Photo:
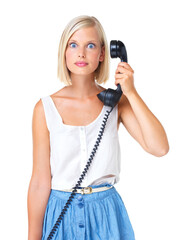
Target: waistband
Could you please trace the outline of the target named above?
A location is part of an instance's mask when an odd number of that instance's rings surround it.
[[[76,193],[85,194],[91,194],[95,192],[99,192],[107,190],[113,187],[114,186],[108,186],[110,187],[105,186],[103,187],[94,188],[90,187],[83,187],[80,189],[76,189]],[[64,189],[61,191],[70,192],[71,192],[75,189]]]
[[[98,189],[103,187],[107,187],[109,189],[101,191],[93,192],[93,194],[86,194],[78,193],[76,192],[74,196],[74,200],[76,203],[76,200],[80,197],[78,196],[82,196],[84,201],[91,201],[103,199],[114,193],[116,193],[116,191],[115,187],[111,184],[103,184],[99,185],[90,185],[87,187],[91,187],[93,191],[94,190],[98,190]],[[50,198],[51,198],[55,197],[56,199],[67,200],[71,194],[71,192],[64,191],[60,190],[51,189],[51,191]],[[84,187],[79,187],[79,189],[82,189],[86,187]]]

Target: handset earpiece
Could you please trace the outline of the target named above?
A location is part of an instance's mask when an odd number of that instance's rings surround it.
[[[121,62],[127,62],[127,52],[124,44],[122,44],[124,43],[118,40],[111,40],[110,45],[110,52],[111,58],[115,58],[119,57],[121,60]]]
[[[116,90],[108,88],[108,89],[101,92],[102,93],[97,94],[97,97],[105,104],[103,105],[109,106],[114,108],[114,106],[118,103],[120,98],[122,94],[122,92],[120,84],[118,84]],[[110,45],[110,52],[111,58],[115,58],[119,57],[122,63],[123,62],[127,62],[127,52],[125,46],[122,41],[116,40],[111,40]]]

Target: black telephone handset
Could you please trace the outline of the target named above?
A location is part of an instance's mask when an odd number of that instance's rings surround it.
[[[65,213],[76,193],[78,188],[79,187],[87,172],[95,154],[98,147],[102,138],[104,130],[105,130],[106,123],[110,114],[114,107],[118,102],[122,94],[122,92],[120,84],[119,83],[116,90],[115,90],[108,88],[107,90],[103,91],[97,95],[100,100],[105,104],[103,105],[110,106],[112,110],[106,110],[102,125],[100,128],[99,134],[91,154],[84,169],[71,194],[55,223],[52,229],[47,238],[47,240],[53,239],[54,236],[62,220]],[[122,61],[127,62],[127,56],[126,49],[124,45],[121,41],[112,40],[110,43],[110,49],[111,57],[114,58],[119,57]]]
[[[108,89],[101,92],[102,93],[97,94],[98,98],[105,104],[103,105],[109,106],[113,108],[118,103],[120,98],[122,94],[122,92],[120,84],[119,83],[116,90],[108,88]],[[121,60],[121,62],[127,62],[127,54],[125,46],[121,41],[113,40],[110,43],[110,52],[111,58],[115,58],[119,57]]]

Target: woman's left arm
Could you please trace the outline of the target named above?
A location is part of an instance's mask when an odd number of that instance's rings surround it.
[[[120,83],[123,93],[122,100],[119,104],[120,111],[120,118],[122,122],[125,126],[128,131],[142,146],[146,151],[154,155],[159,157],[165,155],[169,150],[169,146],[168,141],[165,130],[157,118],[153,114],[146,105],[137,92],[134,86],[134,78],[133,76],[134,72],[130,65],[126,62],[122,62],[118,64],[115,76],[115,84]]]

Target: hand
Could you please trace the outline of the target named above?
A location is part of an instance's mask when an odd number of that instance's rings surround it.
[[[128,63],[124,62],[120,62],[117,67],[115,74],[115,85],[117,86],[119,82],[124,95],[126,95],[126,97],[134,91],[135,91],[134,82],[134,75],[133,77],[134,71]]]

